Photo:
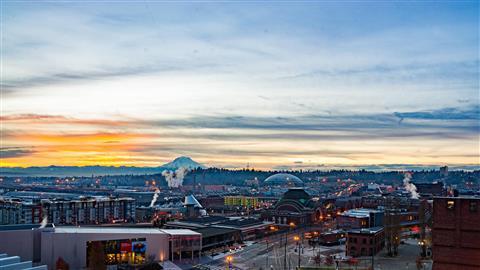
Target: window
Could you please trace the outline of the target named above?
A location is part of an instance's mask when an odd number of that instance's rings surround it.
[[[371,237],[370,241],[370,245],[374,244],[373,243],[373,239]]]
[[[477,202],[473,201],[472,200],[469,204],[469,208],[470,212],[477,212]]]
[[[367,243],[366,237],[365,239],[364,237],[362,243],[365,244]]]
[[[455,201],[451,200],[448,200],[447,203],[447,209],[452,210],[454,209],[455,205]]]

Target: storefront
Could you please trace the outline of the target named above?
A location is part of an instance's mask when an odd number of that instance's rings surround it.
[[[102,257],[106,265],[114,265],[123,264],[136,265],[144,263],[146,258],[145,254],[147,246],[146,238],[138,238],[134,239],[109,240],[103,241],[87,241],[87,247],[86,258],[88,268],[99,256]]]

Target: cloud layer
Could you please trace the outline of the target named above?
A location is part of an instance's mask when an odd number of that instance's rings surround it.
[[[384,4],[319,2],[315,3],[188,3],[149,2],[105,4],[101,3],[61,3],[9,2],[4,4],[2,19],[4,23],[2,97],[2,166],[107,164],[155,166],[178,155],[189,155],[209,165],[243,166],[248,163],[264,168],[283,166],[349,166],[367,164],[382,166],[390,164],[455,164],[459,166],[479,163],[479,59],[478,2],[414,3],[405,2]]]

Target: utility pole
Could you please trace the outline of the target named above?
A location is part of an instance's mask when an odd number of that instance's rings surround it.
[[[287,268],[287,249],[288,237],[288,233],[297,225],[293,222],[291,222],[287,225],[289,225],[288,231],[286,231],[285,236],[284,256],[284,270],[288,269]]]
[[[301,262],[301,255],[300,257],[301,247],[299,242],[298,244],[298,268],[300,268]]]
[[[268,238],[267,236],[266,243],[267,250],[266,263],[266,268],[264,269],[268,269],[268,263],[269,251],[269,247],[268,243],[269,244]]]
[[[301,260],[301,255],[300,257],[301,251],[300,237],[296,235],[295,237],[294,235],[294,239],[296,242],[297,247],[298,251],[298,268],[300,268]]]
[[[287,237],[288,231],[286,231],[285,234],[285,238],[284,253],[284,270],[288,269],[287,268]]]
[[[373,236],[373,241],[372,256],[371,260],[372,264],[372,270],[374,270],[374,258],[376,250],[376,237],[375,232]]]

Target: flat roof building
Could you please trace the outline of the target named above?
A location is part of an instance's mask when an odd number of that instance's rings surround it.
[[[91,262],[101,260],[106,265],[132,264],[137,265],[145,263],[147,258],[151,257],[158,261],[183,261],[187,260],[193,262],[199,258],[202,244],[201,234],[187,229],[165,230],[154,228],[97,227],[49,227],[41,229],[37,227],[23,228],[0,230],[0,239],[1,237],[0,251],[21,256],[28,260],[40,262],[47,265],[49,269],[55,269],[56,264],[60,259],[68,264],[71,269],[83,269],[90,266]]]
[[[435,197],[433,203],[433,217],[432,240],[433,270],[467,270],[480,269],[480,198],[476,197]]]
[[[376,254],[384,248],[385,242],[385,235],[383,227],[375,227],[371,228],[353,229],[347,232],[346,247],[345,251],[347,256],[357,257],[358,256],[372,256]]]
[[[377,210],[364,208],[360,208],[358,209],[353,209],[346,211],[341,214],[337,216],[337,224],[339,228],[346,229],[366,228],[384,226],[384,211]]]

